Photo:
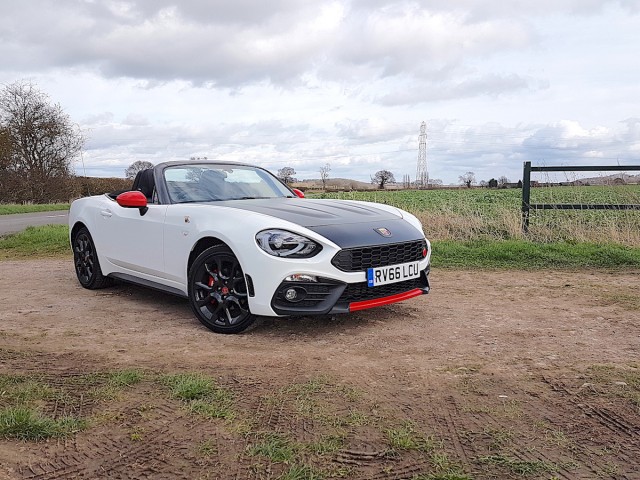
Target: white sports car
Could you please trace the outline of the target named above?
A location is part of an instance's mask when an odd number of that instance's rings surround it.
[[[81,198],[72,203],[70,211],[70,235],[77,277],[83,288],[94,289],[108,286],[116,278],[188,298],[194,313],[205,326],[218,333],[238,333],[250,327],[258,316],[278,316],[345,313],[405,300],[429,292],[430,245],[417,218],[409,213],[387,205],[355,201],[304,199],[302,192],[291,189],[266,170],[251,165],[205,161],[164,162],[137,175],[131,191]]]

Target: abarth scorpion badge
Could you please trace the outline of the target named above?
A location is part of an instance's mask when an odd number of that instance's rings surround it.
[[[375,228],[374,230],[378,233],[384,237],[391,237],[392,235],[391,231],[386,228],[382,227],[380,228]]]

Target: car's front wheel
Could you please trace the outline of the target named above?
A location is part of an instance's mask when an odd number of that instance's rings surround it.
[[[246,330],[255,323],[256,317],[250,313],[246,283],[242,269],[238,260],[229,248],[221,245],[208,248],[197,257],[190,268],[188,277],[189,301],[193,311],[199,320],[208,328],[215,332],[228,334],[241,332]]]

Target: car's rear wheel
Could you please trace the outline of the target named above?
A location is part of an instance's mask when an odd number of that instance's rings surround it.
[[[256,317],[250,313],[248,302],[248,296],[245,278],[239,261],[228,247],[221,245],[208,248],[197,257],[190,268],[188,279],[190,305],[198,319],[208,328],[217,333],[231,334],[245,331],[255,323]]]
[[[74,236],[72,242],[75,269],[78,280],[83,287],[89,289],[99,289],[112,285],[112,280],[102,274],[95,245],[89,232],[86,227],[82,227]]]

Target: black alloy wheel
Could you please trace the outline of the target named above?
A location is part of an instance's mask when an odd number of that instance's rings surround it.
[[[97,289],[109,286],[112,282],[110,278],[103,276],[94,243],[90,234],[86,227],[82,227],[75,235],[72,242],[75,269],[78,280],[83,287],[89,289]]]
[[[239,261],[228,247],[220,245],[211,247],[200,254],[193,263],[189,272],[189,299],[192,309],[199,320],[208,328],[217,333],[238,333],[244,331],[254,324],[256,317],[250,313],[248,302],[248,296],[245,278]]]

